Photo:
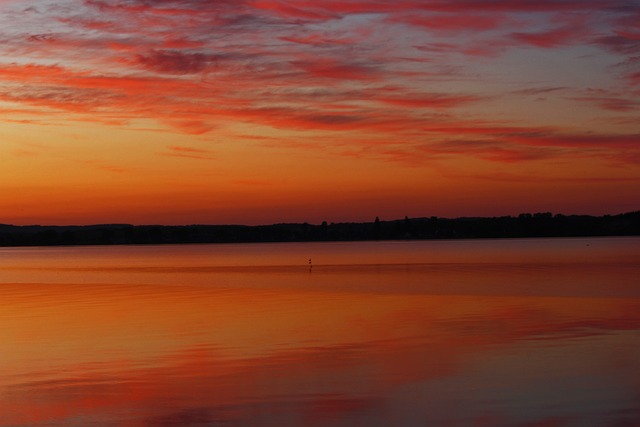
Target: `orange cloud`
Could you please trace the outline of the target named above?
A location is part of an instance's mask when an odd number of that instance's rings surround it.
[[[204,160],[209,160],[215,158],[211,150],[193,148],[191,147],[171,146],[173,147],[169,147],[169,152],[164,155],[172,156],[190,158]]]

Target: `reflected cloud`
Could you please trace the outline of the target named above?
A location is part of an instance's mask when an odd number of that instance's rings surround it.
[[[74,266],[62,267],[55,256],[69,257],[69,253],[42,249],[21,250],[17,258],[6,252],[2,259],[15,265],[14,270],[3,267],[3,277],[11,278],[12,270],[27,276],[32,282],[0,285],[1,341],[14,351],[4,354],[0,375],[0,423],[10,425],[74,424],[90,417],[94,422],[133,425],[173,425],[217,423],[243,425],[396,425],[419,424],[553,425],[565,421],[567,408],[581,407],[570,415],[573,422],[611,419],[636,421],[638,379],[632,374],[640,369],[635,336],[640,327],[640,302],[635,285],[637,265],[608,248],[617,263],[611,264],[579,241],[562,240],[576,249],[574,262],[530,246],[508,251],[515,258],[496,264],[494,252],[476,251],[473,241],[464,243],[477,262],[447,263],[448,256],[460,257],[460,243],[440,242],[431,264],[371,264],[384,245],[369,253],[365,244],[354,255],[360,264],[328,265],[320,261],[331,253],[344,260],[339,244],[304,246],[315,249],[313,275],[305,267],[275,266],[275,260],[300,254],[298,245],[251,245],[136,248],[85,248]],[[229,266],[230,262],[265,257],[266,266]],[[30,253],[41,267],[43,276],[36,275]],[[206,265],[213,259],[226,256],[220,266]],[[599,268],[587,258],[600,259]],[[516,401],[504,398],[517,393]]]

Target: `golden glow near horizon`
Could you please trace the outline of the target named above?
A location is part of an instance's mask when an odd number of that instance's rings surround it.
[[[0,0],[0,223],[26,224],[153,223],[264,223],[298,221],[315,222],[427,216],[503,215],[529,211],[602,214],[640,209],[640,5],[630,0],[577,2],[564,0],[520,3],[497,0],[482,2],[432,1],[367,2],[359,0],[312,2],[307,0],[214,2],[197,0],[37,1]]]

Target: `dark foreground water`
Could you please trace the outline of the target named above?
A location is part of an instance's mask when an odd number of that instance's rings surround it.
[[[591,238],[469,241],[46,248],[0,249],[0,426],[548,426],[640,426],[640,238]]]

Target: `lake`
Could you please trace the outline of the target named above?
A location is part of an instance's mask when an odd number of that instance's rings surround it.
[[[0,426],[512,426],[525,427],[606,426],[640,426],[640,238],[577,238],[399,242],[310,243],[24,248],[0,248]]]

